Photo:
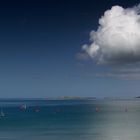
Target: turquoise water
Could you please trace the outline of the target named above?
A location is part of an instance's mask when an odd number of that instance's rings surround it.
[[[122,100],[112,101],[106,100],[90,101],[70,100],[66,101],[32,100],[1,100],[0,105],[5,115],[5,116],[0,118],[0,140],[20,140],[18,139],[25,140],[140,140],[140,100]],[[25,109],[21,108],[22,104],[26,104],[27,108]]]

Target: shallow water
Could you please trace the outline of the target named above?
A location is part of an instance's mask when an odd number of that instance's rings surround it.
[[[61,101],[55,100],[57,101],[49,100],[19,100],[1,100],[0,105],[6,117],[0,117],[0,140],[8,139],[11,140],[20,140],[18,139],[27,140],[87,140],[140,140],[140,100],[119,100],[115,101],[107,100],[90,101],[86,100],[85,101],[75,100]],[[23,104],[27,104],[27,109],[22,109],[19,107]]]

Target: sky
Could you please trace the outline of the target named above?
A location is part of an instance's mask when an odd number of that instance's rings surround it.
[[[111,97],[134,97],[140,95],[140,69],[139,64],[140,58],[139,39],[140,35],[139,16],[139,0],[66,0],[48,0],[44,1],[40,0],[24,0],[16,1],[6,0],[4,1],[0,1],[0,98],[41,98],[65,96]]]

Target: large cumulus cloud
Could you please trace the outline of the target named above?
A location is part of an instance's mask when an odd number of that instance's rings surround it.
[[[98,31],[92,31],[90,34],[90,44],[83,45],[82,49],[94,60],[98,63],[101,64],[109,64],[132,63],[139,62],[140,60],[140,21],[139,6],[138,6],[131,8],[124,9],[123,7],[119,6],[114,6],[109,10],[107,10],[104,14],[99,20],[99,26],[97,30]]]

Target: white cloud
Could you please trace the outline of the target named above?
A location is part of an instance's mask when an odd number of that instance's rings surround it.
[[[114,6],[109,10],[107,10],[104,14],[99,20],[99,26],[97,30],[98,31],[92,31],[90,35],[90,44],[88,45],[83,45],[82,49],[94,60],[99,64],[121,64],[121,63],[125,64],[139,62],[140,60],[140,16],[139,12],[140,6],[136,6],[132,8],[130,8],[124,9],[123,7],[119,6]]]

